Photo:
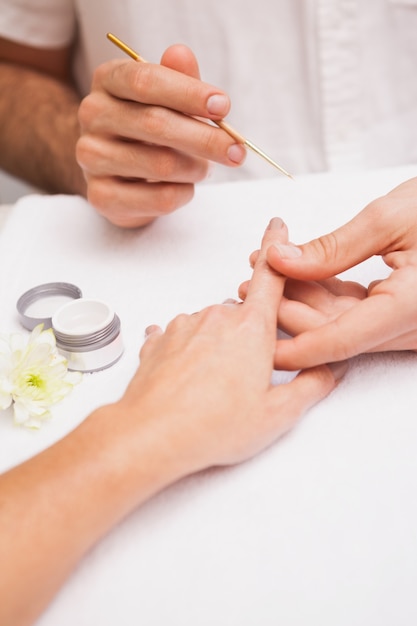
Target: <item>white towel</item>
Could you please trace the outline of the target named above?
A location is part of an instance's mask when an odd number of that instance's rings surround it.
[[[256,459],[235,468],[213,470],[191,477],[159,495],[114,530],[83,562],[41,619],[37,626],[109,625],[184,626],[277,626],[409,625],[416,622],[415,583],[417,576],[417,508],[414,500],[417,486],[417,355],[403,353],[357,357],[339,388],[310,412],[291,433]],[[292,241],[302,242],[342,224],[373,198],[415,173],[415,167],[347,176],[333,174],[303,177],[294,182],[281,179],[260,182],[199,187],[191,205],[139,231],[124,231],[110,225],[81,198],[60,196],[28,196],[19,201],[0,232],[0,279],[1,333],[21,330],[15,307],[18,297],[27,289],[50,280],[77,283],[84,295],[103,299],[113,307],[121,319],[125,348],[123,358],[109,370],[85,375],[81,384],[55,409],[53,418],[37,433],[12,426],[10,414],[0,415],[0,469],[5,469],[36,453],[74,428],[95,406],[119,397],[136,366],[144,329],[150,322],[164,325],[179,312],[191,312],[236,295],[239,283],[250,276],[248,254],[258,246],[268,220],[278,214],[288,223]],[[373,259],[350,274],[365,283],[388,272],[379,259]]]

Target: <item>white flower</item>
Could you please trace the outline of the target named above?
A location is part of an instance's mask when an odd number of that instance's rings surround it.
[[[64,398],[81,379],[82,375],[78,372],[68,372],[66,359],[57,352],[55,337],[51,329],[44,331],[41,323],[34,328],[29,338],[21,334],[13,334],[8,337],[0,336],[0,410],[5,410],[13,404],[15,422],[31,428],[39,428],[42,422],[51,416],[49,408]]]

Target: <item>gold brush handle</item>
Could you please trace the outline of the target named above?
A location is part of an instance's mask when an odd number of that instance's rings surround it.
[[[290,178],[292,178],[291,174],[290,174],[259,148],[230,126],[229,124],[222,120],[213,122],[227,133],[239,143],[243,144],[277,169],[283,174]],[[136,61],[141,62],[145,62],[147,61],[118,38],[111,33],[107,33],[107,38],[129,56]]]

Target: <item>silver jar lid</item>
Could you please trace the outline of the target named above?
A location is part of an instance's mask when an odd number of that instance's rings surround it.
[[[23,294],[17,302],[17,308],[22,325],[29,330],[42,323],[45,329],[52,328],[56,339],[57,350],[68,360],[68,369],[85,372],[92,372],[107,368],[119,360],[123,352],[120,319],[107,304],[99,300],[83,298],[81,290],[76,286],[69,283],[58,283],[44,284],[33,288]]]
[[[17,301],[17,310],[22,324],[27,330],[32,330],[38,325],[42,323],[45,329],[52,327],[52,316],[56,310],[65,304],[74,300],[82,297],[82,292],[77,286],[70,283],[62,282],[53,282],[37,286],[25,292]]]

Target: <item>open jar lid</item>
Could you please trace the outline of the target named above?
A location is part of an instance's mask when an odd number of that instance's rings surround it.
[[[82,292],[77,286],[70,283],[62,282],[54,282],[37,286],[24,293],[17,301],[17,310],[22,324],[27,330],[32,330],[38,325],[42,323],[45,329],[52,327],[52,317],[57,310],[63,305],[74,300],[82,297]]]
[[[29,330],[33,330],[38,324],[43,324],[45,329],[50,328],[54,331],[57,349],[68,360],[68,369],[77,371],[92,372],[107,368],[117,361],[123,353],[119,318],[106,303],[98,300],[83,298],[81,290],[73,284],[57,282],[44,284],[33,288],[23,294],[17,302],[17,308],[22,325]]]

